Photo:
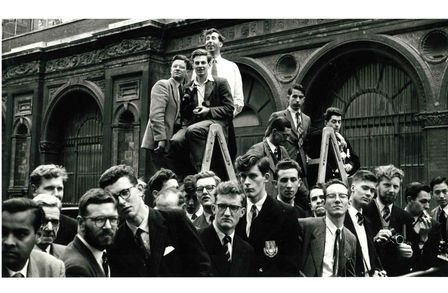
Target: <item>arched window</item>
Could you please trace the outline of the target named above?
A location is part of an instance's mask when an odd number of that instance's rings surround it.
[[[22,118],[16,125],[12,139],[12,149],[11,164],[10,189],[27,189],[28,185],[29,166],[30,150],[31,137],[30,136],[29,127],[26,123]]]

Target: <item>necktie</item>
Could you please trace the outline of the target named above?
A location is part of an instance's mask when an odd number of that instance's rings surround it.
[[[107,253],[105,252],[103,252],[102,259],[102,267],[104,272],[107,278],[109,275],[109,267]]]
[[[296,112],[297,130],[297,131],[299,135],[298,139],[299,146],[302,146],[303,144],[303,133],[301,117],[299,112]]]
[[[135,241],[137,245],[137,246],[147,262],[149,259],[150,254],[144,243],[143,239],[142,238],[142,233],[144,232],[142,229],[138,228],[135,237]]]
[[[385,206],[382,212],[383,214],[382,216],[384,221],[387,223],[389,223],[390,217],[390,210],[388,206]]]
[[[194,220],[198,217],[196,216],[198,215],[194,214],[191,216],[191,220]]]
[[[276,161],[277,162],[281,160],[281,155],[279,149],[279,147],[275,147],[274,152],[274,157]]]
[[[218,76],[217,69],[217,63],[216,59],[212,59],[211,63],[212,62],[211,72],[213,77],[217,77]]]
[[[342,230],[338,229],[336,230],[336,234],[334,246],[333,267],[333,276],[336,277],[338,276],[339,262],[340,243],[341,235],[340,236]]]
[[[357,221],[358,225],[362,226],[364,222],[364,217],[359,211],[356,215],[358,219]]]
[[[246,232],[248,238],[250,236],[250,232],[253,225],[253,223],[258,214],[258,211],[255,205],[252,205],[250,212],[250,221],[247,223]]]
[[[14,274],[10,277],[15,278],[24,278],[24,275],[22,273],[18,272]]]
[[[215,218],[213,214],[209,217],[209,219],[208,223],[211,224],[213,222],[214,218]]]
[[[223,246],[225,253],[225,255],[227,262],[231,262],[230,247],[229,247],[231,244],[231,237],[227,235],[223,238]]]
[[[441,232],[442,240],[447,241],[447,218],[445,213],[444,210],[441,210],[440,212],[439,219],[438,219],[441,225]]]

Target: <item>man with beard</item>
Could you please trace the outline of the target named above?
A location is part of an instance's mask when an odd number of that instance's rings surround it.
[[[415,233],[412,228],[412,219],[411,215],[396,205],[394,203],[400,191],[402,180],[404,176],[404,172],[393,165],[385,165],[375,168],[375,175],[377,178],[376,191],[378,196],[368,204],[364,209],[364,215],[371,224],[372,235],[376,235],[374,239],[380,259],[381,263],[386,271],[388,276],[398,276],[409,272],[409,264],[408,260],[412,257],[413,253],[411,245],[397,240],[397,235],[403,236],[406,234],[408,238],[414,238],[411,234]]]
[[[309,203],[311,212],[310,217],[319,217],[324,216],[326,212],[324,206],[325,201],[324,188],[322,184],[317,184],[313,186],[312,186],[310,190],[309,197]]]
[[[301,168],[302,172],[301,178],[307,188],[308,187],[307,180],[307,164],[306,155],[304,149],[304,143],[306,139],[311,122],[311,120],[309,116],[303,113],[303,107],[305,100],[304,90],[301,84],[293,84],[288,90],[288,105],[287,109],[272,113],[270,120],[279,117],[284,117],[291,123],[292,129],[291,134],[288,138],[287,143],[285,146],[288,152],[290,158],[298,162]]]
[[[373,237],[370,224],[363,214],[363,210],[371,201],[375,192],[377,178],[372,172],[365,170],[360,170],[354,174],[351,180],[350,193],[350,205],[345,217],[344,226],[356,236],[357,242],[356,251],[357,249],[357,256],[355,268],[356,276],[362,277],[371,275],[372,276],[385,276],[373,242]]]
[[[302,218],[306,217],[305,211],[299,206],[295,202],[295,197],[297,193],[299,188],[303,183],[301,179],[301,169],[297,162],[291,159],[287,159],[279,162],[276,167],[273,183],[276,188],[278,192],[277,200],[282,202],[293,207],[296,213],[296,218]]]
[[[117,202],[114,198],[102,189],[95,188],[89,190],[81,197],[79,202],[78,229],[78,233],[73,240],[67,247],[62,257],[66,267],[66,277],[111,277],[108,261],[106,249],[112,245],[118,224]]]
[[[62,261],[46,253],[33,249],[36,243],[37,233],[43,222],[44,214],[42,208],[35,202],[27,198],[13,198],[2,202],[2,277],[19,277],[23,278],[38,277],[64,277],[65,273],[64,265]]]
[[[202,242],[211,258],[212,264],[212,275],[218,277],[247,277],[252,275],[253,248],[245,241],[235,234],[235,228],[238,223],[245,213],[245,208],[246,200],[243,192],[235,182],[228,181],[218,184],[216,191],[216,200],[212,206],[212,210],[215,217],[212,225],[198,231]]]
[[[212,206],[215,201],[215,197],[216,187],[222,180],[212,171],[204,171],[195,175],[196,187],[196,194],[197,198],[201,205],[203,209],[202,215],[193,221],[193,225],[198,229],[207,228],[213,221],[214,216],[212,212]]]
[[[161,211],[152,209],[144,204],[142,191],[138,187],[134,170],[128,165],[117,165],[111,167],[102,174],[99,180],[99,185],[112,195],[118,202],[118,209],[120,216],[126,220],[118,229],[113,247],[109,251],[112,276],[123,277],[170,277],[193,276],[208,276],[210,271],[210,260],[198,236],[195,228],[187,218],[183,210],[175,210]]]
[[[301,229],[300,237],[302,241],[302,263],[299,269],[303,275],[309,277],[355,277],[356,247],[356,237],[349,230],[344,227],[344,219],[349,203],[349,197],[346,185],[341,181],[337,179],[333,179],[325,184],[325,202],[326,216],[322,217],[300,219],[299,222]]]
[[[276,165],[279,161],[290,158],[284,145],[286,144],[287,140],[291,133],[291,123],[284,117],[280,116],[270,120],[263,141],[254,145],[248,150],[246,154],[252,154],[258,157],[267,157],[269,164],[269,176],[268,181],[265,187],[269,196],[275,198],[277,194],[277,191],[272,182],[274,173],[276,169]]]
[[[298,234],[298,222],[293,208],[267,195],[265,186],[269,178],[269,160],[265,157],[259,157],[250,152],[237,158],[236,163],[240,183],[247,198],[246,201],[247,211],[246,216],[242,217],[236,228],[236,233],[244,240],[251,244],[254,249],[254,263],[255,265],[254,276],[263,277],[275,277],[298,276],[300,244]]]
[[[42,208],[44,212],[45,216],[43,223],[39,230],[36,244],[35,249],[48,253],[56,257],[56,258],[60,258],[66,247],[66,246],[54,243],[57,234],[59,229],[60,219],[60,213],[61,203],[58,198],[51,195],[45,194],[40,194],[33,198],[33,201],[37,202]]]

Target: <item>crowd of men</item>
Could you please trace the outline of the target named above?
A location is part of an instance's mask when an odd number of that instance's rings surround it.
[[[311,118],[302,112],[305,96],[301,85],[293,85],[287,92],[288,108],[271,115],[264,139],[236,158],[236,145],[232,119],[243,110],[244,104],[241,76],[235,64],[221,57],[224,38],[216,29],[205,30],[205,48],[192,52],[193,74],[188,82],[189,59],[181,54],[173,57],[170,79],[158,81],[151,90],[150,115],[141,147],[148,149],[158,171],[146,182],[128,165],[115,165],[104,171],[98,179],[98,187],[87,190],[80,198],[76,220],[62,214],[61,210],[67,173],[64,167],[51,164],[38,166],[30,175],[31,198],[12,198],[2,202],[2,277],[171,277],[183,276],[248,277],[382,277],[429,271],[434,273],[445,264],[438,256],[441,244],[447,243],[448,181],[442,175],[432,179],[429,185],[417,181],[402,187],[405,172],[392,165],[378,166],[372,171],[360,169],[360,161],[349,142],[340,132],[343,113],[339,108],[329,107],[324,114],[325,125],[333,128],[338,152],[329,152],[325,183],[316,183],[317,166],[309,163],[320,156],[322,129],[310,130]],[[225,135],[237,175],[237,181],[229,181],[221,176],[219,165],[215,171],[201,170],[208,130],[211,124],[218,124]],[[403,210],[396,202],[402,191],[407,204]],[[341,167],[350,176],[348,182],[341,180]],[[434,210],[428,210],[433,197],[438,205]]]

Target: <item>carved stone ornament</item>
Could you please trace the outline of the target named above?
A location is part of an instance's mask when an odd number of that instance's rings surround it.
[[[34,74],[39,72],[39,62],[37,61],[33,61],[28,63],[24,63],[17,65],[9,67],[10,68],[7,67],[3,75],[4,80],[5,79],[9,79],[18,77],[26,75]]]
[[[108,46],[104,49],[89,52],[61,58],[48,61],[46,65],[46,73],[70,69],[76,67],[90,65],[99,63],[108,58],[118,57],[138,52],[140,52],[152,49],[158,49],[160,46],[160,42],[150,37],[141,37],[143,38],[131,39],[127,39],[123,40],[119,43]]]
[[[433,126],[448,125],[448,111],[439,111],[437,112],[423,112],[416,115],[416,120],[424,123],[424,126]]]

